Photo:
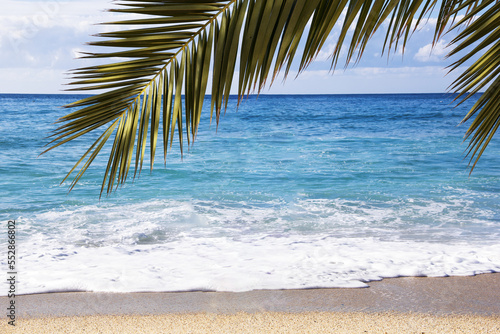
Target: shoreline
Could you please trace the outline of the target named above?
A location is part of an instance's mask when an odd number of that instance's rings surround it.
[[[23,295],[16,296],[17,316],[15,328],[8,325],[6,317],[0,325],[0,331],[9,332],[51,333],[68,332],[76,333],[97,331],[103,333],[179,333],[278,332],[282,333],[309,332],[355,333],[365,331],[395,333],[407,332],[444,333],[454,332],[467,333],[493,333],[500,330],[500,272],[480,275],[431,278],[427,277],[409,277],[391,278],[370,282],[368,288],[344,288],[289,290],[257,290],[246,292],[182,292],[118,293],[72,292]],[[7,304],[8,297],[0,297],[3,306]]]
[[[61,292],[19,295],[15,299],[18,309],[17,316],[21,318],[32,318],[52,316],[126,315],[154,315],[172,313],[196,313],[201,312],[231,314],[242,312],[252,313],[261,312],[397,312],[409,313],[500,315],[500,273],[489,273],[472,276],[431,277],[408,277],[388,278],[378,281],[368,282],[369,288],[335,288],[284,290],[256,290],[245,292],[142,292],[120,293],[82,292]],[[3,306],[7,304],[8,297],[0,297]]]

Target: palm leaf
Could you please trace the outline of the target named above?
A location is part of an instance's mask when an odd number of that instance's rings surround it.
[[[457,78],[452,87],[458,94],[457,99],[467,94],[462,102],[480,90],[486,88],[485,92],[480,97],[463,120],[462,123],[470,119],[473,115],[477,114],[466,133],[465,138],[470,138],[467,155],[470,155],[471,173],[500,124],[500,25],[500,2],[494,1],[465,1],[463,5],[456,9],[455,13],[466,6],[470,8],[469,12],[452,28],[456,29],[468,23],[465,29],[451,42],[457,45],[449,55],[453,55],[462,52],[468,47],[475,46],[461,58],[450,66],[452,70],[457,68],[476,55],[480,55],[468,69]]]
[[[239,67],[238,88],[238,103],[244,95],[263,89],[269,79],[274,80],[283,69],[286,78],[297,53],[300,58],[299,72],[305,70],[319,53],[335,24],[340,23],[342,27],[332,57],[332,68],[338,64],[343,47],[347,48],[346,65],[352,60],[359,61],[372,35],[387,22],[386,39],[381,51],[389,52],[404,46],[418,24],[439,5],[435,0],[229,0],[222,1],[196,0],[177,1],[168,0],[120,0],[112,12],[140,15],[137,19],[111,22],[112,25],[126,25],[130,29],[98,34],[99,40],[89,45],[108,48],[109,52],[84,53],[86,58],[121,58],[116,62],[73,70],[74,90],[87,91],[106,89],[103,93],[83,99],[65,107],[78,109],[59,119],[62,124],[54,133],[47,151],[92,131],[104,129],[101,135],[75,165],[66,178],[87,158],[72,184],[71,189],[87,169],[113,133],[114,138],[101,190],[108,193],[126,181],[135,154],[134,178],[142,170],[148,135],[150,142],[150,169],[153,168],[158,137],[162,137],[165,162],[177,128],[182,153],[185,134],[188,146],[195,140],[211,70],[211,120],[214,113],[218,125],[222,108],[226,109],[235,71]],[[492,82],[466,118],[479,113],[466,134],[471,137],[470,148],[472,157],[479,158],[498,126],[498,84],[500,31],[495,24],[499,18],[499,6],[496,1],[447,0],[440,2],[435,41],[449,30],[450,24],[466,9],[468,14],[451,28],[466,27],[452,42],[456,46],[452,54],[460,52],[472,45],[474,49],[452,65],[452,71],[477,54],[483,54],[454,84],[453,88],[462,95],[485,87]],[[305,41],[303,49],[298,43]],[[161,123],[163,136],[159,136]]]

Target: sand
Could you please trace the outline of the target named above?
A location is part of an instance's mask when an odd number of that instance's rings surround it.
[[[252,333],[475,333],[500,333],[500,274],[484,274],[470,277],[424,278],[398,278],[369,283],[369,288],[357,289],[262,290],[238,293],[222,292],[138,293],[100,293],[78,292],[25,295],[16,297],[16,327],[10,326],[6,317],[0,324],[0,333]],[[7,297],[1,297],[2,305],[7,305]]]
[[[396,333],[500,333],[500,317],[494,317],[462,315],[454,316],[436,316],[420,314],[372,313],[355,312],[351,313],[313,312],[298,313],[266,312],[260,313],[217,314],[175,314],[144,316],[95,316],[73,317],[39,318],[21,320],[15,330],[0,328],[6,332],[33,333],[254,333]]]

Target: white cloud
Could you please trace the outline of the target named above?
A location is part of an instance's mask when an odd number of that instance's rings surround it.
[[[415,29],[415,25],[416,27],[416,31],[418,32],[420,31],[427,32],[431,31],[434,32],[438,20],[439,19],[430,17],[431,18],[425,18],[421,20],[418,26],[416,26],[417,20],[415,17],[412,21],[412,29]],[[457,15],[454,21],[452,23],[451,20],[446,28],[450,28],[453,24],[458,22],[464,18],[464,15],[460,14],[462,15]]]
[[[332,42],[322,48],[315,59],[315,61],[331,61],[331,56],[332,56],[335,49],[336,43]],[[342,49],[342,53],[346,53],[343,51]]]
[[[448,43],[441,39],[433,46],[432,43],[426,45],[420,48],[414,56],[414,60],[421,62],[438,62],[442,61],[447,53],[446,47]]]
[[[96,23],[116,20],[119,14],[102,11],[114,5],[100,0],[85,0],[65,1],[51,0],[29,1],[2,0],[2,10],[0,17],[0,75],[3,79],[0,83],[0,92],[23,93],[58,93],[65,88],[62,84],[69,82],[65,78],[65,73],[70,69],[97,64],[95,60],[75,59],[80,51],[95,51],[95,48],[82,45],[93,38],[90,34],[120,28],[115,26],[93,25]],[[430,45],[425,46],[419,50],[414,59],[410,57],[398,63],[398,68],[383,67],[387,62],[386,56],[378,59],[385,36],[383,32],[376,34],[364,53],[368,55],[376,54],[376,57],[363,57],[358,66],[345,71],[337,70],[333,76],[330,71],[330,59],[340,27],[338,23],[335,27],[314,63],[294,81],[295,73],[291,73],[285,85],[280,84],[281,78],[277,78],[272,88],[264,93],[288,93],[292,94],[305,93],[381,93],[414,92],[444,92],[453,79],[445,77],[441,67],[416,67],[420,61],[429,61],[444,54],[445,41],[440,41],[431,54]],[[432,32],[419,34],[418,30],[414,37],[423,45],[432,37]],[[415,43],[410,41],[407,45],[407,53],[411,55],[416,50]],[[341,58],[339,68],[343,67],[344,63]],[[341,56],[347,52],[343,47]]]
[[[42,69],[34,68],[0,68],[0,76],[2,79],[0,82],[0,92],[5,93],[47,93],[54,94],[61,93],[64,88],[63,83],[63,73],[59,70],[47,68]]]
[[[61,1],[56,0],[24,1],[2,0],[2,10],[0,14],[0,73],[0,93],[59,93],[66,88],[64,84],[69,82],[65,74],[69,69],[92,65],[97,62],[88,60],[76,60],[75,51],[82,49],[91,50],[90,47],[81,47],[84,43],[92,39],[89,35],[102,31],[103,27],[95,25],[95,23],[111,21],[117,16],[113,13],[102,12],[112,4],[96,0]]]
[[[297,77],[295,72],[291,73],[284,84],[279,84],[283,78],[279,77],[271,88],[263,93],[270,94],[350,94],[354,93],[365,94],[398,93],[434,93],[445,92],[448,87],[463,69],[463,67],[448,75],[446,70],[441,66],[427,66],[423,67],[408,66],[399,68],[383,67],[357,67],[345,70],[335,70],[333,74],[326,70],[306,70]]]
[[[425,32],[434,31],[437,23],[438,18],[430,18],[422,19],[419,24],[420,25],[416,26],[417,22],[418,21],[415,17],[412,21],[411,29],[420,32]]]
[[[0,67],[21,67],[58,68],[62,69],[79,67],[79,64],[75,64],[72,50],[82,45],[93,38],[89,36],[103,30],[103,26],[96,25],[96,23],[111,21],[115,19],[118,14],[102,11],[112,5],[98,0],[60,1],[56,0],[40,1],[21,1],[3,0],[0,16],[0,46]]]

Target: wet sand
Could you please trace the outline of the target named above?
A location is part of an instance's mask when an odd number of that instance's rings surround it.
[[[500,273],[463,277],[429,278],[417,277],[393,278],[369,283],[369,288],[353,289],[262,290],[238,293],[226,292],[131,293],[102,293],[76,292],[24,295],[16,297],[16,329],[8,325],[6,316],[0,326],[0,332],[39,333],[210,333],[258,332],[301,333],[309,332],[357,333],[366,331],[370,333],[500,333]],[[1,297],[2,305],[7,305],[7,297]]]

